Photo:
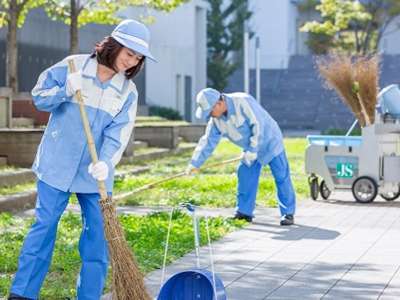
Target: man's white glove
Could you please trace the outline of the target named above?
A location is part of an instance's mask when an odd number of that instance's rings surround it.
[[[248,151],[244,151],[246,152],[243,152],[241,157],[243,162],[248,166],[250,167],[257,158],[257,153]]]
[[[185,172],[186,175],[191,175],[199,170],[197,169],[199,168],[197,168],[191,164],[189,164],[186,169]]]
[[[66,88],[66,92],[67,96],[71,96],[75,95],[76,91],[82,89],[82,75],[81,71],[76,72],[72,73],[71,73],[67,75]]]
[[[103,181],[107,179],[109,171],[108,165],[103,161],[99,161],[95,164],[91,163],[90,164],[88,168],[88,173],[92,175],[96,180]]]

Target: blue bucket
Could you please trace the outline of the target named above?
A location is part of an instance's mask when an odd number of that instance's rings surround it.
[[[215,273],[215,292],[213,286],[213,277],[212,272],[204,269],[193,269],[191,270],[187,270],[173,275],[162,287],[157,300],[226,300],[226,295],[224,286],[222,281]]]

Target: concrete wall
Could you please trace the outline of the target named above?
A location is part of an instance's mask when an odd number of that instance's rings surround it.
[[[179,142],[179,128],[174,126],[137,126],[134,130],[134,139],[146,142],[149,146],[153,147],[157,147],[173,149],[177,147]]]
[[[179,127],[179,136],[181,137],[187,142],[197,143],[200,138],[204,135],[205,131],[206,125],[202,124],[198,124],[194,125],[186,125],[188,126],[183,125]]]
[[[22,130],[16,129],[9,130],[7,129],[0,129],[0,156],[6,156],[8,164],[17,166],[26,167],[30,167],[34,160],[37,149],[37,147],[40,142],[43,133],[43,129]]]
[[[199,138],[203,135],[205,129],[204,125],[161,126],[141,126],[139,125],[135,127],[128,146],[123,156],[131,156],[135,149],[133,141],[145,141],[149,146],[154,147],[174,149],[178,146],[180,135],[185,141],[192,142],[197,142]],[[37,149],[44,131],[44,129],[0,129],[0,157],[7,157],[8,164],[23,167],[30,167],[34,160]]]

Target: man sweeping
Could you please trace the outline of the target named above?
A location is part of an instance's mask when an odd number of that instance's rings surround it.
[[[259,104],[251,95],[244,93],[223,94],[213,88],[206,88],[199,92],[196,99],[197,107],[196,118],[208,121],[205,133],[200,139],[185,173],[190,174],[198,169],[212,153],[222,137],[225,137],[243,149],[242,159],[237,170],[238,181],[236,214],[234,218],[252,222],[260,173],[263,166],[268,164],[274,177],[276,186],[280,212],[281,216],[280,225],[294,225],[295,194],[291,180],[289,167],[283,144],[283,138],[279,127],[276,122]]]

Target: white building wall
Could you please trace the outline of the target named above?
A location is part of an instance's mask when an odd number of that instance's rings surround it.
[[[399,16],[389,25],[382,37],[380,44],[380,50],[386,54],[390,54],[392,55],[396,54],[400,54],[400,16]]]
[[[288,64],[289,58],[295,48],[294,24],[296,19],[294,15],[296,12],[292,7],[293,5],[290,0],[249,0],[249,8],[253,13],[250,23],[251,28],[260,39],[261,55],[260,53],[261,69],[275,69],[286,68]],[[253,39],[250,44],[250,68],[255,68],[255,44]]]
[[[149,12],[145,10],[126,11],[124,16],[137,17],[141,14],[149,14],[155,17],[155,23],[148,25],[151,35],[151,52],[158,62],[146,61],[146,104],[168,107],[178,110],[182,116],[186,116],[188,120],[194,120],[193,116],[193,112],[195,108],[195,94],[206,85],[206,55],[207,51],[206,30],[206,12],[207,6],[203,0],[192,0],[169,13],[156,11],[153,10]],[[191,81],[191,87],[187,84]]]
[[[300,15],[296,5],[296,1],[288,0],[249,0],[249,8],[253,13],[250,23],[251,29],[260,37],[261,55],[261,69],[284,69],[288,67],[289,60],[291,55],[300,54],[298,55],[311,54],[306,44],[307,34],[299,32],[299,28],[307,18],[317,17],[317,15]],[[400,54],[400,17],[398,17],[387,29],[381,41],[380,48],[385,54]],[[250,68],[255,68],[255,37],[250,41]]]

